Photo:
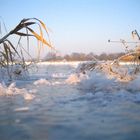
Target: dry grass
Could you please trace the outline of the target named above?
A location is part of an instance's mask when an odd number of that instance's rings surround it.
[[[46,25],[40,20],[36,18],[28,18],[20,21],[20,23],[12,30],[4,35],[0,40],[0,67],[2,68],[6,68],[8,72],[9,73],[10,73],[9,69],[9,65],[10,67],[12,66],[16,63],[20,64],[24,69],[28,67],[27,66],[25,63],[25,54],[31,58],[32,58],[30,53],[29,50],[30,44],[29,42],[31,37],[37,38],[39,46],[38,47],[38,61],[39,59],[40,53],[43,46],[47,46],[52,49],[54,49],[51,44],[49,37],[49,34]],[[16,35],[19,39],[17,45],[15,45],[10,41],[9,37],[13,35]],[[23,37],[26,38],[27,44],[27,48],[26,48],[21,45],[21,41]],[[4,21],[0,22],[0,34],[2,34],[2,23],[5,23],[3,22]],[[48,39],[47,41],[44,37],[44,34],[46,34]],[[39,33],[36,31],[37,29],[39,32]],[[5,24],[3,24],[4,26],[5,29]]]

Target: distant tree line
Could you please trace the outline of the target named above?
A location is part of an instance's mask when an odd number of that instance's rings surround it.
[[[83,53],[79,53],[75,52],[70,54],[67,54],[63,56],[59,55],[58,54],[53,52],[49,52],[45,57],[43,60],[46,61],[65,61],[63,60],[68,61],[87,61],[94,60],[95,58],[99,60],[113,60],[125,54],[121,52],[122,53],[112,53],[106,54],[108,53],[102,53],[99,55],[95,54],[91,52],[87,54]]]

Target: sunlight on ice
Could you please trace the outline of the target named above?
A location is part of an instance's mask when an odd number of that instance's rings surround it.
[[[22,107],[14,109],[15,112],[24,111],[28,111],[29,109],[29,107]]]

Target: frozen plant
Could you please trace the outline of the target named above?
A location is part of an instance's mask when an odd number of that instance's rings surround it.
[[[21,20],[19,24],[13,29],[7,33],[3,36],[2,28],[2,24],[6,29],[4,22],[0,22],[0,32],[1,36],[0,41],[0,73],[4,72],[8,77],[9,79],[13,79],[11,78],[16,77],[22,74],[22,72],[27,72],[28,70],[28,66],[32,64],[33,62],[33,60],[31,54],[29,50],[30,44],[30,38],[33,37],[38,40],[38,61],[39,59],[40,53],[43,46],[45,45],[49,47],[49,48],[53,48],[50,41],[48,31],[45,24],[40,20],[36,18],[28,18]],[[25,46],[23,47],[21,43],[22,39],[22,38],[26,38],[27,45],[25,48]],[[16,45],[10,40],[12,40],[11,37],[15,35],[16,37],[16,38],[18,41]],[[30,63],[28,64],[25,63],[25,57],[27,57],[27,55],[30,59]],[[48,39],[47,41],[44,37],[44,33],[47,35]],[[39,34],[37,31],[34,31],[38,29],[39,30]]]

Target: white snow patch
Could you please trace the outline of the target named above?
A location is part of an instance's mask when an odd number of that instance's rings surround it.
[[[51,62],[45,61],[47,62],[41,62],[36,64],[39,65],[68,65],[72,66],[76,68],[77,67],[80,62],[81,64],[81,61],[74,61],[68,62],[70,61],[66,62],[68,61],[63,61],[55,62],[57,61]]]
[[[108,92],[106,91],[111,91],[111,92],[115,90],[116,89],[115,84],[116,86],[116,83],[114,79],[109,79],[104,75],[100,73],[92,73],[89,77],[89,78],[82,80],[79,84],[79,86],[81,89],[92,90],[96,92],[102,91],[106,92],[104,91]]]
[[[4,85],[6,84],[1,84],[0,82],[0,96],[9,96],[22,95],[25,100],[31,100],[35,98],[35,95],[32,94],[36,92],[35,90],[30,90],[28,91],[27,89],[23,88],[21,89],[16,87],[15,83],[12,83],[8,86]]]
[[[50,82],[47,80],[42,78],[38,80],[33,83],[35,85],[50,85]]]
[[[132,81],[129,82],[126,87],[127,90],[130,90],[134,92],[139,91],[140,93],[140,76],[137,77],[137,78]]]
[[[56,81],[51,83],[52,87],[54,85],[60,85],[64,83],[62,82]]]
[[[65,74],[61,73],[53,73],[52,76],[54,78],[65,78],[67,76]]]
[[[77,74],[71,74],[68,78],[68,80],[67,78],[65,82],[68,84],[76,84],[83,80],[88,78],[88,76],[84,74],[81,73]]]
[[[35,98],[35,95],[27,93],[23,94],[24,99],[27,100],[31,100]]]

